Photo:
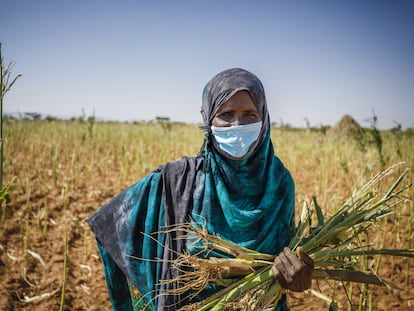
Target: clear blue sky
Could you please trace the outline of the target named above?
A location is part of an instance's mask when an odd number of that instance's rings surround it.
[[[240,0],[176,1],[38,0],[0,0],[0,37],[5,62],[15,61],[14,74],[24,74],[5,97],[4,110],[9,113],[39,112],[45,115],[64,117],[81,116],[83,108],[86,116],[94,114],[98,118],[118,120],[150,120],[158,116],[169,116],[173,121],[199,122],[202,89],[208,80],[219,71],[232,67],[242,67],[258,75],[265,87],[272,121],[304,127],[307,119],[312,126],[333,125],[345,114],[351,114],[362,126],[368,126],[374,110],[381,129],[391,128],[398,122],[405,128],[414,126],[414,1],[408,0],[358,0],[246,1]]]

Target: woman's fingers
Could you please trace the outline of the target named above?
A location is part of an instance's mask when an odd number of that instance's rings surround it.
[[[285,247],[283,251],[284,254],[286,259],[285,262],[288,266],[289,264],[290,269],[292,272],[296,272],[300,270],[303,264],[303,262],[287,247]]]
[[[307,265],[313,268],[314,268],[314,263],[312,259],[303,251],[301,247],[298,247],[297,250],[297,254],[302,261]]]
[[[288,252],[287,250],[283,250],[275,259],[273,267],[272,266],[272,271],[275,277],[283,287],[288,288],[293,280],[293,276],[295,268],[291,261],[291,259],[287,256]],[[292,255],[296,257],[294,254]]]
[[[288,271],[287,270],[287,265],[284,263],[285,259],[281,252],[281,255],[277,256],[275,259],[274,264],[272,267],[272,271],[274,276],[282,286],[282,287],[286,288],[289,286],[289,282],[291,282]]]
[[[274,276],[279,282],[283,287],[289,289],[293,291],[303,291],[307,289],[311,286],[311,279],[314,265],[313,261],[302,249],[298,248],[297,252],[298,256],[295,255],[290,249],[286,247],[275,259],[272,269]]]

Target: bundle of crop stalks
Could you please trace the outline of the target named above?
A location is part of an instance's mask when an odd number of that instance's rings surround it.
[[[314,279],[331,279],[389,286],[394,287],[371,271],[367,271],[361,263],[369,256],[384,255],[414,257],[414,249],[376,249],[364,243],[364,233],[374,229],[379,220],[397,212],[399,206],[410,199],[405,192],[412,184],[403,184],[403,179],[409,169],[401,169],[404,164],[400,163],[376,175],[358,190],[354,192],[348,200],[330,216],[325,219],[315,197],[310,204],[305,204],[298,224],[294,229],[289,247],[294,251],[299,247],[313,259],[315,264]],[[171,294],[188,294],[190,299],[200,293],[209,282],[222,286],[221,290],[204,300],[183,307],[179,310],[273,310],[285,291],[273,276],[271,269],[275,256],[261,253],[235,245],[216,236],[209,234],[202,225],[194,222],[166,229],[183,231],[183,238],[189,239],[202,249],[198,254],[182,254],[171,264],[182,273],[177,277],[181,285],[180,289]],[[388,190],[382,191],[384,180],[393,177],[396,172],[398,177]],[[224,254],[225,258],[209,257],[214,251]],[[316,217],[317,226],[311,226]],[[161,282],[170,282],[173,280],[164,280]]]

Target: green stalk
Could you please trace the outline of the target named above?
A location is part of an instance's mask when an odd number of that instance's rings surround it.
[[[217,303],[222,297],[230,292],[237,287],[246,282],[248,282],[256,276],[258,272],[257,271],[255,272],[250,274],[219,291],[199,303],[197,303],[197,311],[204,311],[208,310],[217,304]]]
[[[314,233],[314,236],[301,246],[306,253],[312,253],[312,249],[321,245],[322,245],[333,237],[337,236],[340,232],[344,232],[357,222],[362,216],[367,214],[373,209],[371,208],[356,214],[350,214],[343,212],[334,214],[317,233]],[[344,207],[348,208],[352,207],[349,205],[344,205]]]
[[[364,223],[371,219],[376,219],[376,215],[379,213],[371,213],[380,206],[384,205],[391,197],[384,197],[384,198],[361,211],[347,214],[344,219],[344,214],[338,215],[337,214],[333,215],[329,221],[325,223],[324,227],[318,232],[307,242],[301,246],[306,253],[313,253],[314,249],[320,247],[320,245],[323,245],[332,238],[338,236],[341,232],[345,232],[353,226],[360,223]],[[384,210],[379,212],[381,217],[388,213],[388,210]],[[363,217],[369,215],[370,215],[368,219]],[[338,219],[342,218],[340,223]],[[364,204],[368,201],[365,199]]]
[[[277,303],[280,299],[283,292],[282,285],[281,287],[280,283],[275,280],[275,281],[272,282],[270,286],[260,299],[260,306],[264,308],[265,307],[270,306]]]
[[[408,239],[408,247],[411,248],[412,244],[412,228],[414,221],[414,203],[412,200],[411,203],[410,216],[409,218],[407,226],[408,226],[408,235],[407,233]],[[410,283],[410,277],[411,261],[409,257],[407,260],[407,267],[406,284],[409,285]]]
[[[323,265],[323,262],[328,260],[330,258],[351,257],[358,256],[381,255],[388,255],[393,256],[410,258],[414,258],[414,249],[372,249],[368,250],[338,250],[334,251],[328,250],[324,251],[320,251],[313,254],[312,255],[313,260],[320,265]]]
[[[2,44],[0,40],[0,190],[4,189],[3,188],[3,100],[5,95],[11,88],[16,81],[21,75],[17,75],[10,83],[9,81],[13,66],[12,62],[6,66],[3,62],[2,51],[1,53]],[[0,204],[2,204],[1,200]]]
[[[384,194],[383,200],[388,197],[390,197],[396,188],[402,181],[405,175],[408,173],[409,169],[407,167],[400,175],[394,183],[389,189],[385,195]]]
[[[349,282],[356,283],[363,283],[376,285],[381,286],[385,286],[390,289],[400,289],[395,285],[391,283],[384,280],[377,275],[364,272],[360,271],[342,270],[320,269],[314,269],[312,276],[312,279],[318,280],[319,279],[327,279],[332,280]]]
[[[64,254],[64,262],[62,280],[62,286],[61,297],[60,306],[59,310],[62,311],[64,310],[65,299],[67,280],[67,269],[68,251],[68,247],[69,249],[68,242],[68,230],[66,225],[65,231],[65,235]]]
[[[353,282],[350,282],[349,286],[350,286],[349,292],[348,303],[348,311],[352,311],[352,305],[353,289]]]
[[[361,287],[360,298],[360,302],[359,307],[361,311],[363,310],[364,311],[367,309],[368,292],[368,284],[366,283],[362,283]],[[366,256],[365,255],[362,259],[365,271],[368,271],[369,267],[368,260]],[[370,238],[369,234],[366,234],[367,241],[369,242]]]
[[[221,251],[240,259],[251,259],[251,260],[255,259],[262,260],[273,260],[275,256],[267,254],[258,252],[257,251],[242,247],[243,246],[236,245],[228,241],[224,240],[212,235],[208,235],[207,247]]]
[[[225,296],[219,300],[215,306],[210,311],[220,311],[224,308],[227,303],[235,300],[240,294],[244,293],[265,282],[274,277],[272,272],[271,266],[270,267],[266,267],[258,271],[258,272],[254,277],[247,281],[239,285],[232,290]]]

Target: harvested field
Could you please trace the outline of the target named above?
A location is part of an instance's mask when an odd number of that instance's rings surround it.
[[[93,236],[84,220],[110,198],[154,169],[160,164],[180,158],[184,155],[195,155],[200,147],[203,135],[197,125],[173,124],[167,126],[159,124],[132,124],[100,122],[90,120],[55,121],[6,120],[4,127],[4,182],[15,179],[10,192],[11,204],[3,205],[0,241],[0,310],[58,310],[63,305],[63,310],[111,310],[102,268]],[[296,183],[296,205],[299,212],[306,197],[314,195],[327,213],[342,203],[359,186],[382,167],[378,147],[366,143],[365,150],[360,150],[351,137],[325,135],[322,131],[311,131],[274,128],[272,134],[276,153],[291,171]],[[363,286],[338,283],[314,282],[313,289],[329,297],[335,295],[344,310],[348,310],[346,295],[352,296],[352,310],[414,310],[414,264],[407,259],[382,256],[368,263],[373,270],[378,265],[378,274],[398,286],[402,290],[390,290],[383,287],[369,286],[364,301],[360,303],[360,293],[365,290]],[[368,237],[371,244],[388,248],[413,248],[414,203],[408,199],[396,215],[378,225],[378,229]],[[387,167],[404,160],[409,168],[414,168],[414,132],[406,131],[382,131],[382,157]],[[292,310],[328,310],[328,304],[310,293],[289,295],[288,300]],[[413,172],[408,173],[407,182],[414,181]]]

